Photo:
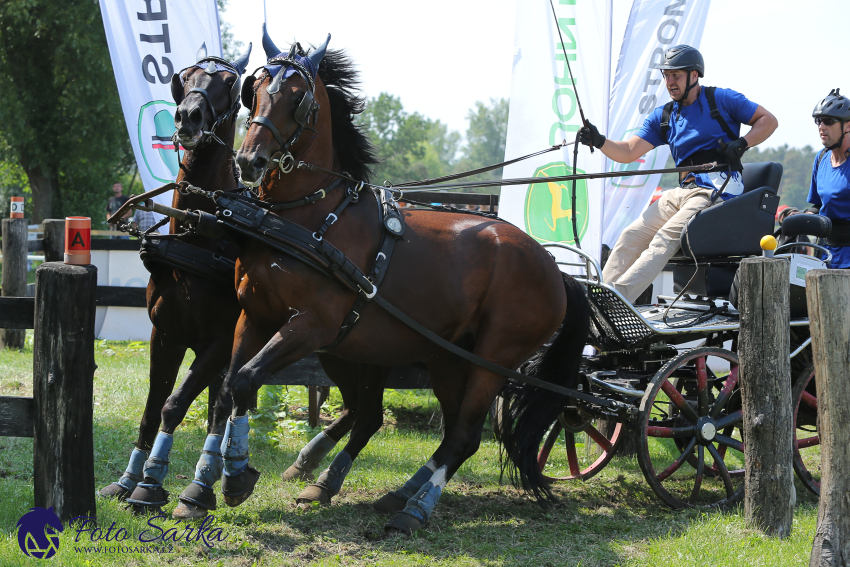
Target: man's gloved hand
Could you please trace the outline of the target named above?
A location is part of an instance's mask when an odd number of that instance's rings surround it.
[[[598,129],[593,124],[588,121],[585,121],[585,125],[579,130],[579,142],[584,145],[591,147],[601,148],[604,144],[606,140],[605,136],[599,133]]]
[[[742,137],[730,142],[721,148],[720,154],[725,158],[726,163],[732,166],[741,166],[741,158],[748,148],[748,141]]]

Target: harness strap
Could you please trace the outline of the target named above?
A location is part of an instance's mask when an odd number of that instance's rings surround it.
[[[257,124],[265,127],[269,129],[282,150],[288,147],[282,135],[276,126],[269,119],[264,116],[256,116],[248,120],[250,120],[249,124]]]
[[[140,249],[140,256],[148,272],[153,272],[154,265],[163,265],[193,273],[221,284],[229,288],[233,287],[235,268],[235,257],[239,254],[234,250],[227,250],[227,242],[220,243],[216,251],[212,251],[187,243],[177,235],[143,235]]]
[[[667,140],[668,136],[670,117],[671,119],[672,112],[675,102],[671,101],[664,105],[662,112],[662,116],[660,126],[662,137],[663,139]]]

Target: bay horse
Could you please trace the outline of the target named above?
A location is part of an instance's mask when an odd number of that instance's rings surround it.
[[[168,459],[175,429],[181,423],[193,401],[208,387],[211,404],[224,418],[211,421],[203,452],[196,468],[194,481],[180,495],[174,518],[201,518],[217,508],[213,484],[220,479],[222,466],[220,447],[225,420],[231,410],[232,396],[219,397],[220,384],[229,361],[237,319],[241,310],[233,287],[234,271],[226,258],[236,256],[237,244],[209,236],[185,235],[187,227],[172,218],[168,233],[181,236],[177,240],[199,250],[188,254],[198,262],[183,268],[148,257],[145,263],[151,274],[147,290],[148,310],[152,325],[149,390],[136,444],[126,469],[118,480],[100,490],[101,496],[129,501],[138,513],[146,509],[158,510],[169,498],[161,485],[168,471]],[[206,56],[205,49],[198,52],[198,63],[172,77],[172,97],[178,105],[175,113],[176,143],[186,148],[177,180],[214,191],[235,189],[237,185],[232,150],[235,134],[236,102],[251,47],[233,64]],[[324,371],[338,383],[345,402],[339,417],[302,449],[294,463],[283,475],[283,479],[311,480],[323,459],[352,428],[356,414],[369,421],[370,437],[382,424],[381,394],[389,369],[339,361],[328,355],[319,355]],[[189,192],[174,191],[173,208],[214,213],[215,206],[210,200]],[[197,356],[181,384],[172,395],[180,365],[190,347]],[[300,497],[302,505],[318,500],[327,503],[322,493],[311,496],[316,488],[308,487]],[[269,58],[279,53],[264,31],[263,46]],[[202,263],[219,264],[220,270],[197,270]],[[356,439],[364,446],[369,437]],[[152,235],[149,240],[164,240]]]
[[[338,174],[361,181],[370,146],[365,134],[351,119],[362,101],[351,92],[353,65],[340,51],[327,51],[327,42],[307,55],[294,44],[288,56],[271,59],[262,75],[243,85],[243,104],[251,106],[249,129],[237,156],[244,184],[257,188],[257,219],[270,218],[292,232],[313,234],[313,245],[295,245],[301,252],[287,253],[258,238],[245,240],[236,265],[237,293],[242,312],[237,323],[233,354],[223,389],[233,397],[233,411],[225,426],[223,498],[235,507],[249,497],[260,474],[249,462],[247,409],[252,395],[273,373],[320,349],[342,360],[385,366],[425,361],[445,419],[445,436],[430,460],[388,499],[409,496],[400,504],[384,508],[397,510],[385,529],[410,533],[427,523],[447,482],[479,446],[481,429],[488,410],[507,378],[448,352],[374,303],[377,294],[409,317],[446,340],[504,368],[516,369],[561,327],[539,366],[538,379],[569,387],[576,379],[589,324],[588,302],[579,283],[559,271],[553,258],[532,238],[508,222],[467,215],[397,208],[381,189],[359,190],[363,184],[334,184]],[[500,436],[516,478],[539,499],[552,495],[536,462],[537,450],[547,428],[558,418],[569,398],[525,385],[515,390]],[[360,289],[326,273],[312,258],[321,245],[338,249],[336,270],[368,274],[379,253],[384,227],[380,218],[389,211],[405,225],[393,227],[398,238],[380,290],[367,279]],[[333,495],[338,492],[354,458],[343,449],[316,483]],[[350,313],[361,294],[367,300],[352,327]],[[341,341],[336,340],[344,323],[351,328]],[[219,219],[226,219],[233,211],[220,210]]]

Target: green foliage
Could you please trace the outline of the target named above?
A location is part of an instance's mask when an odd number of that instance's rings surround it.
[[[504,161],[509,108],[509,99],[491,99],[489,107],[479,101],[475,103],[475,108],[470,110],[467,115],[469,126],[466,133],[467,144],[464,150],[464,156],[458,165],[460,170],[472,170]],[[468,178],[469,180],[501,178],[503,169],[499,169]],[[481,188],[480,192],[489,193],[498,192],[498,188],[493,187]]]
[[[32,217],[40,219],[40,211],[46,215],[87,214],[100,219],[115,174],[126,169],[133,159],[111,65],[98,3],[87,0],[69,0],[62,2],[46,0],[6,0],[0,4],[0,116],[0,136],[7,144],[0,148],[0,160],[18,164],[27,173],[31,186],[42,179],[47,196],[36,192]]]
[[[224,58],[229,61],[234,61],[241,53],[241,49],[244,43],[235,39],[232,30],[232,25],[228,22],[224,21],[221,17],[227,9],[229,0],[216,0],[219,13],[221,38],[223,54]]]
[[[32,195],[25,171],[15,161],[0,161],[0,215],[4,218],[8,217],[10,206],[10,197],[18,197],[23,196],[25,199],[25,210],[30,210]]]

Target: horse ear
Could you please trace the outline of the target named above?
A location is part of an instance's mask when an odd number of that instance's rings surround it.
[[[266,24],[264,23],[262,27],[263,31],[262,45],[266,55],[267,59],[270,59],[282,52],[273,42],[267,33]]]
[[[241,101],[243,106],[248,109],[251,110],[253,106],[253,97],[254,99],[253,87],[256,77],[251,75],[246,77],[241,88]]]
[[[174,73],[171,78],[170,84],[172,97],[175,103],[179,105],[182,101],[184,97],[184,90],[182,82],[179,73]]]
[[[325,55],[329,42],[331,38],[331,34],[329,33],[324,43],[309,55],[309,57],[317,70],[321,61]]]
[[[207,56],[207,50],[206,46],[204,42],[198,51],[196,57],[197,57],[196,61],[200,61],[206,58]]]
[[[244,74],[246,70],[248,61],[252,50],[252,43],[250,43],[245,53],[240,56],[235,62],[234,60],[234,65],[240,74]]]

